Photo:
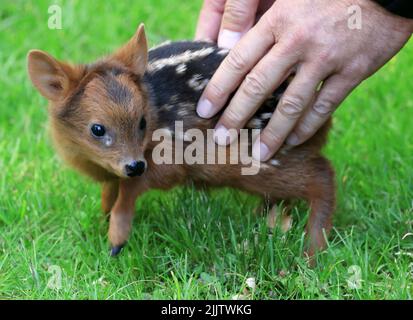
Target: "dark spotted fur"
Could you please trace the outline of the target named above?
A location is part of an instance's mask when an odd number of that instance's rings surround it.
[[[164,127],[173,130],[175,121],[179,120],[183,121],[184,130],[192,128],[203,127],[205,124],[205,120],[198,117],[196,113],[196,105],[202,93],[202,90],[195,90],[188,85],[188,83],[194,75],[199,75],[203,78],[200,80],[210,79],[228,53],[213,44],[205,42],[194,42],[184,41],[162,45],[149,51],[149,64],[162,59],[168,58],[182,54],[187,51],[195,52],[202,49],[213,48],[213,52],[203,57],[198,58],[186,63],[186,71],[181,73],[176,71],[178,65],[166,66],[159,70],[145,73],[143,80],[148,89],[151,105],[155,108],[159,118],[159,128]],[[258,110],[253,118],[259,119],[260,125],[247,126],[251,129],[255,128],[260,129],[264,128],[270,118],[261,119],[260,115],[268,113],[273,113],[276,107],[281,95],[286,90],[287,82],[284,82],[267,100]],[[209,121],[209,127],[213,129],[222,112],[220,112]],[[187,114],[184,116],[180,115],[179,110],[186,110]]]

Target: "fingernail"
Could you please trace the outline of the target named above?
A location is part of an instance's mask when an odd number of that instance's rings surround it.
[[[202,99],[198,102],[197,109],[197,113],[200,117],[205,118],[210,118],[212,115],[212,103],[207,99]]]
[[[228,129],[221,125],[217,127],[214,132],[214,139],[217,144],[222,146],[226,146],[230,141],[230,135]]]
[[[298,136],[294,133],[291,133],[289,137],[286,139],[285,143],[289,145],[295,146],[299,144],[299,140]]]
[[[261,161],[265,160],[268,157],[269,153],[269,149],[266,144],[256,141],[253,147],[253,149],[252,154],[254,159]]]
[[[218,39],[218,46],[224,48],[228,49],[232,49],[241,38],[242,34],[240,32],[236,32],[224,29],[221,32]]]

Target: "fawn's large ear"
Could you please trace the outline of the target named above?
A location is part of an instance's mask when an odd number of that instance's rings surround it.
[[[80,80],[81,75],[81,71],[77,68],[65,63],[60,62],[47,53],[39,50],[31,50],[28,54],[27,60],[28,62],[28,73],[33,84],[42,95],[49,100],[56,101],[63,99],[71,88]]]
[[[125,65],[133,70],[137,74],[143,75],[145,71],[147,66],[148,60],[148,48],[144,25],[140,24],[136,32],[132,38],[122,47],[116,51],[112,57]]]

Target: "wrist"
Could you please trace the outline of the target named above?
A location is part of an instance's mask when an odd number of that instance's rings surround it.
[[[409,35],[413,33],[413,20],[399,15],[390,11],[383,5],[378,2],[383,3],[387,1],[369,0],[359,0],[359,4],[367,10],[369,17],[375,17],[375,21],[382,21],[386,26],[389,31],[401,32]],[[392,0],[388,1],[392,3]]]

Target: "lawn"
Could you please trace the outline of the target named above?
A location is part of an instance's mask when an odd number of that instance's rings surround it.
[[[413,295],[413,164],[413,46],[412,42],[380,72],[360,86],[346,101],[335,115],[335,125],[325,152],[334,164],[337,172],[338,205],[328,249],[318,256],[318,266],[310,270],[301,256],[307,211],[305,206],[298,206],[293,213],[293,226],[286,234],[277,228],[271,235],[266,225],[266,218],[253,214],[258,199],[233,190],[202,192],[189,188],[179,188],[167,193],[152,191],[139,200],[132,236],[126,248],[118,258],[110,258],[106,233],[108,224],[101,214],[99,186],[67,168],[55,154],[47,130],[46,102],[32,87],[27,78],[25,57],[29,49],[37,48],[45,50],[62,59],[89,62],[119,46],[133,34],[138,23],[144,21],[151,45],[170,39],[192,39],[201,2],[172,0],[88,1],[14,1],[0,1],[0,298],[45,299],[230,299],[237,295],[258,299],[411,299]],[[53,3],[61,4],[63,30],[48,30],[48,6]],[[246,288],[247,278],[255,278],[256,289]]]

